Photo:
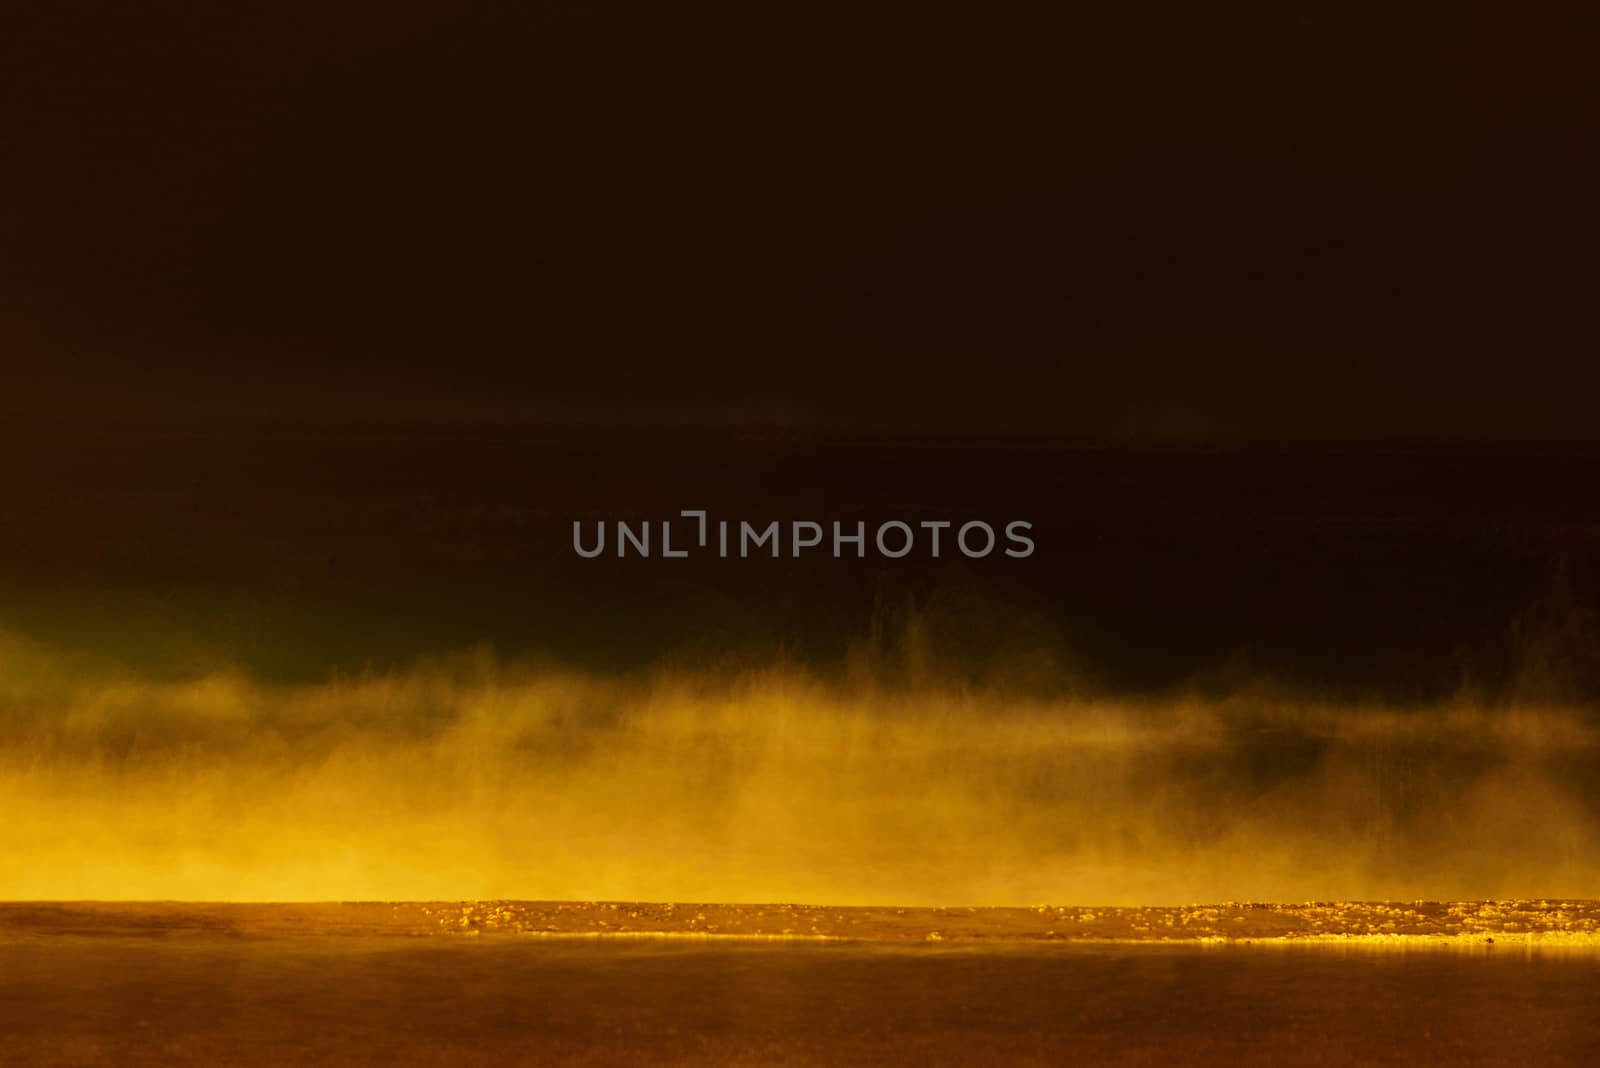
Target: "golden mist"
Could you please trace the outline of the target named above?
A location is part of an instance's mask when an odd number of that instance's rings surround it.
[[[952,684],[883,687],[859,675],[840,683],[795,668],[682,670],[620,679],[468,657],[313,685],[274,685],[233,674],[164,682],[64,658],[11,635],[0,640],[0,898],[276,900],[533,899],[1021,905],[1043,902],[1119,905],[1231,900],[1448,899],[1593,896],[1600,870],[1600,789],[1589,782],[1599,734],[1582,709],[1490,708],[1464,701],[1423,709],[1339,705],[1246,694],[1224,699],[1044,699]]]

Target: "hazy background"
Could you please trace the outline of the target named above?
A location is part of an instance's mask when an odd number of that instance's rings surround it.
[[[1115,448],[1026,439],[917,439],[745,433],[286,426],[277,428],[5,429],[0,464],[8,520],[0,526],[0,624],[59,647],[114,657],[146,673],[185,675],[232,667],[282,681],[318,681],[332,671],[403,668],[419,656],[489,644],[507,657],[534,655],[597,670],[639,669],[670,659],[695,666],[784,656],[818,668],[842,661],[854,645],[918,612],[939,670],[1046,692],[1149,693],[1206,680],[1225,688],[1266,677],[1311,694],[1430,701],[1470,688],[1503,698],[1593,699],[1595,602],[1600,454],[1591,449],[1482,447]],[[794,558],[579,559],[570,547],[572,521],[667,519],[697,507],[734,521],[1031,520],[1038,547],[1032,558]]]
[[[7,896],[689,896],[998,902],[1593,893],[1599,451],[1591,288],[1597,160],[1588,99],[1592,28],[1530,13],[1225,6],[678,5],[432,2],[206,6],[77,0],[0,12],[0,588],[0,794]],[[732,521],[1031,520],[1039,550],[1028,560],[578,560],[569,549],[573,519],[659,520],[700,506]]]
[[[1594,457],[1578,449],[1076,449],[1039,441],[878,441],[800,437],[299,429],[11,432],[3,472],[10,513],[0,555],[0,851],[11,857],[0,895],[27,898],[616,898],[1002,904],[1589,896],[1597,877],[1595,532]],[[1039,549],[1028,559],[578,559],[569,546],[573,516],[660,519],[690,505],[733,518],[1032,518]]]

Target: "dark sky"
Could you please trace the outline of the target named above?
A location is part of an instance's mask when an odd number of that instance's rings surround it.
[[[784,425],[1129,438],[1593,438],[1596,191],[1592,28],[1520,7],[1403,4],[1370,18],[1345,5],[641,4],[418,2],[315,4],[71,1],[9,4],[1,16],[0,345],[7,363],[0,414],[50,419],[413,419]]]

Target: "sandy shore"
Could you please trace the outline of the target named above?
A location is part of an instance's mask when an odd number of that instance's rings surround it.
[[[513,901],[285,903],[72,902],[0,903],[0,936],[18,937],[63,935],[159,937],[320,935],[590,938],[662,937],[763,940],[839,940],[876,943],[1271,943],[1527,945],[1600,948],[1600,901],[1511,900],[1475,902],[1322,902],[1298,904],[1227,903],[1201,906],[1126,908],[1039,906],[1031,908],[914,908],[744,904]]]
[[[0,1065],[117,1068],[335,1066],[731,1066],[1202,1065],[1589,1066],[1600,1062],[1599,903],[1552,901],[1384,904],[1224,905],[1176,908],[836,908],[801,906],[488,901],[308,904],[132,903],[13,903],[0,905]]]

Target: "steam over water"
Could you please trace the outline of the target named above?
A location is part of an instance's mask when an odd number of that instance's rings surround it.
[[[1040,697],[933,678],[887,684],[869,668],[827,674],[783,665],[598,675],[470,655],[314,684],[267,683],[236,672],[165,681],[66,657],[14,635],[0,638],[0,855],[0,897],[15,899],[580,899],[929,905],[1160,904],[1231,900],[1465,899],[1593,896],[1600,869],[1600,788],[1591,774],[1600,732],[1584,709],[1554,705],[1500,706],[1464,698],[1423,707],[1319,702],[1261,689],[1203,698]]]

